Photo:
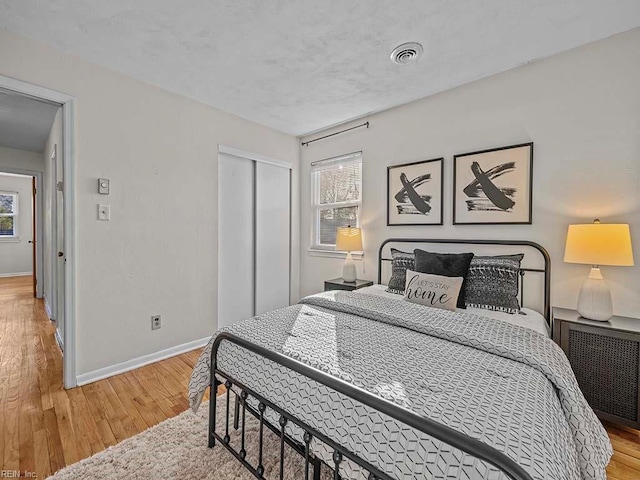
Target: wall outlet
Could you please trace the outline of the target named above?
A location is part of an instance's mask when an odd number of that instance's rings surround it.
[[[156,330],[161,328],[161,315],[155,315],[151,317],[151,328],[152,330]]]
[[[98,220],[103,221],[109,221],[110,219],[110,205],[105,205],[99,204],[98,207]]]

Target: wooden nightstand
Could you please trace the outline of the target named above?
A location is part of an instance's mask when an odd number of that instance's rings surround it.
[[[640,319],[619,316],[615,316],[607,322],[591,321],[580,316],[577,311],[553,307],[553,333],[554,341],[559,344],[568,357],[581,389],[590,405],[601,419],[630,426],[636,429],[640,428]]]
[[[358,279],[354,282],[345,282],[341,277],[335,279],[324,281],[324,291],[339,290],[353,291],[365,287],[372,286],[374,282],[367,280]]]

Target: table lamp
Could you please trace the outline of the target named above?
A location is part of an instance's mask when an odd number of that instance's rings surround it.
[[[352,259],[351,252],[354,251],[363,251],[361,229],[348,226],[346,227],[338,227],[337,231],[336,244],[335,250],[340,251],[346,251],[347,255],[343,267],[343,280],[346,282],[355,282],[357,277],[356,274],[356,266]]]
[[[613,315],[613,309],[610,289],[599,268],[600,265],[611,266],[634,266],[629,224],[603,224],[597,219],[591,224],[584,224],[570,225],[568,229],[564,261],[568,263],[591,264],[592,268],[579,293],[577,309],[581,316],[588,319],[602,321],[608,321]]]

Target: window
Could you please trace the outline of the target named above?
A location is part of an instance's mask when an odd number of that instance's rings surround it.
[[[18,194],[15,192],[0,192],[0,238],[13,238],[17,237],[17,224],[18,202]]]
[[[362,153],[358,152],[312,163],[311,168],[312,202],[313,213],[312,242],[312,249],[334,250],[336,241],[337,228],[345,226],[359,226],[362,184],[361,180],[362,172]]]

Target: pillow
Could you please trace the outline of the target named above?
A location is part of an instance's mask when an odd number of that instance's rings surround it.
[[[456,302],[464,280],[462,277],[449,277],[415,272],[411,270],[406,270],[406,284],[404,298],[407,301],[431,307],[453,311],[456,309]]]
[[[520,312],[520,307],[518,299],[520,264],[525,254],[518,254],[514,255],[490,256],[478,256],[473,258],[470,266],[466,284],[465,297],[466,306],[515,314]]]
[[[425,273],[450,277],[462,277],[463,281],[462,288],[457,299],[457,308],[466,308],[465,303],[465,297],[466,279],[471,261],[474,255],[473,253],[448,254],[440,253],[433,253],[417,249],[414,250],[415,258],[415,271]]]
[[[406,269],[415,269],[415,257],[413,253],[406,253],[393,248],[391,248],[392,262],[392,274],[388,284],[387,292],[403,295],[405,287]]]

